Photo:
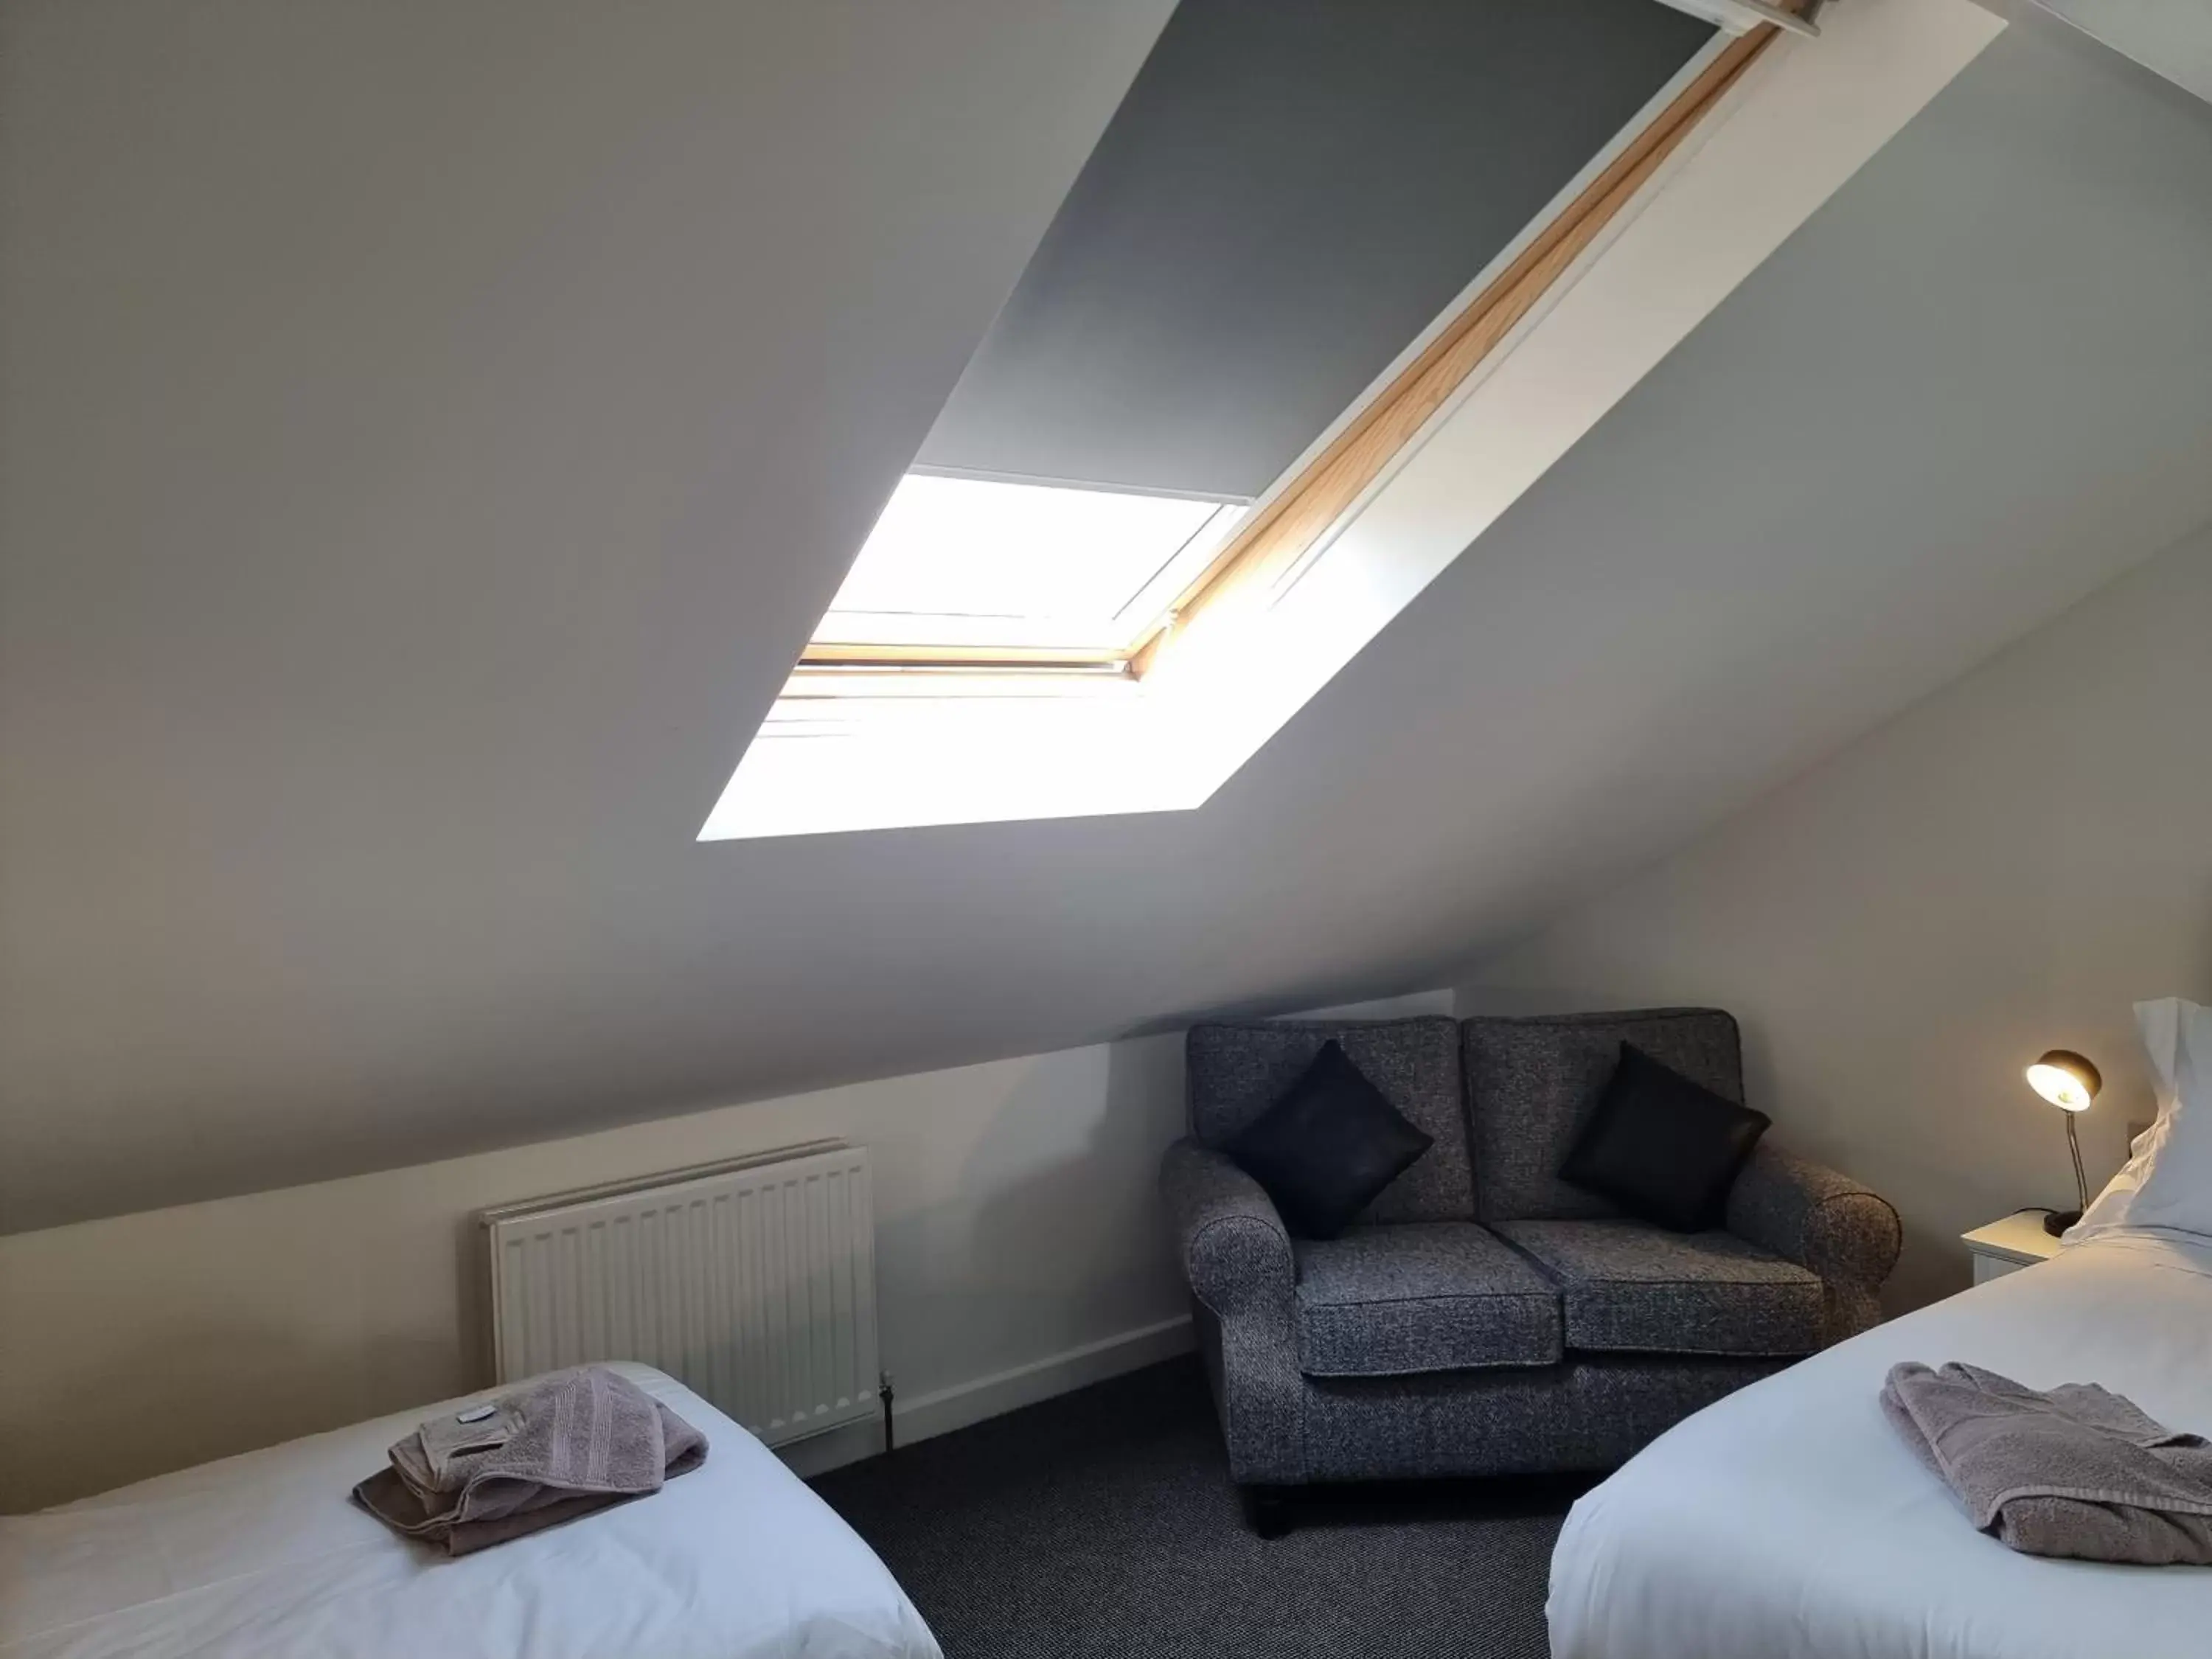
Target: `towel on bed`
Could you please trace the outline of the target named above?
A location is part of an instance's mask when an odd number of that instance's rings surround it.
[[[2169,1431],[2127,1400],[2094,1384],[2068,1384],[2041,1392],[1979,1367],[1954,1362],[1936,1370],[1910,1361],[1891,1368],[1881,1395],[1882,1409],[1905,1441],[1957,1493],[1975,1524],[2015,1550],[2033,1554],[2144,1565],[2212,1565],[2212,1448],[2201,1435]]]
[[[629,1381],[604,1368],[588,1367],[547,1375],[496,1401],[427,1422],[389,1449],[390,1467],[361,1482],[354,1490],[355,1501],[395,1529],[463,1555],[658,1490],[666,1480],[700,1467],[708,1449],[704,1435]]]

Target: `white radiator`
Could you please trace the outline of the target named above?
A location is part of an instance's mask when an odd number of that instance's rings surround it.
[[[878,1376],[871,1195],[866,1149],[816,1142],[799,1155],[773,1154],[614,1188],[599,1188],[488,1212],[495,1374],[501,1382],[565,1366],[607,1360],[638,1360],[672,1374],[769,1444],[821,1432],[875,1412]]]

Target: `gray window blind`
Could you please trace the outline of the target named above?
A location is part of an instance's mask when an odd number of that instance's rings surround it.
[[[1182,0],[928,439],[919,459],[939,467],[1228,495],[1262,491],[1711,37],[1711,27],[1651,0]]]

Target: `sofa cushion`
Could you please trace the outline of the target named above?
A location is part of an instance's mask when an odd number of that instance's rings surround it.
[[[1559,1282],[1562,1293],[1565,1342],[1568,1351],[1793,1357],[1814,1352],[1822,1345],[1824,1285],[1816,1275],[1760,1247],[1721,1231],[1683,1235],[1630,1218],[1524,1221],[1497,1223],[1496,1231],[1543,1266]]]
[[[1217,1150],[1282,1099],[1332,1038],[1339,1042],[1346,1057],[1393,1106],[1435,1144],[1368,1206],[1359,1219],[1376,1223],[1474,1219],[1474,1204],[1456,1024],[1447,1017],[1421,1017],[1389,1021],[1204,1024],[1192,1027],[1186,1040],[1188,1103],[1191,1131],[1200,1144]]]
[[[1527,1018],[1476,1018],[1462,1022],[1462,1031],[1478,1220],[1577,1218],[1618,1214],[1609,1200],[1567,1183],[1558,1174],[1616,1068],[1623,1043],[1630,1043],[1669,1068],[1733,1103],[1743,1103],[1739,1036],[1732,1016],[1713,1009],[1655,1011]]]
[[[1484,1367],[1544,1365],[1560,1358],[1562,1335],[1559,1294],[1542,1273],[1498,1238],[1473,1223],[1420,1223],[1355,1228],[1334,1241],[1294,1241],[1297,1275],[1297,1349],[1301,1371],[1315,1376],[1384,1376]]]
[[[1562,1180],[1613,1201],[1626,1213],[1673,1231],[1691,1234],[1721,1227],[1731,1186],[1771,1121],[1764,1114],[1723,1098],[1624,1042],[1617,1068],[1560,1171]]]
[[[1293,1235],[1320,1239],[1335,1238],[1377,1194],[1431,1146],[1433,1139],[1406,1119],[1357,1070],[1334,1039],[1325,1043],[1313,1064],[1278,1103],[1237,1133],[1223,1149],[1229,1158],[1261,1184]]]

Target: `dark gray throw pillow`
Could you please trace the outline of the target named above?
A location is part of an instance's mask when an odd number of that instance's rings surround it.
[[[1378,1194],[1433,1145],[1432,1138],[1407,1120],[1350,1060],[1337,1041],[1330,1039],[1300,1079],[1277,1103],[1233,1137],[1221,1150],[1264,1188],[1294,1235],[1319,1239],[1334,1238]]]
[[[1771,1121],[1765,1115],[1724,1098],[1662,1064],[1632,1044],[1623,1043],[1618,1067],[1559,1172],[1563,1180],[1607,1198],[1630,1214],[1674,1231],[1692,1233],[1721,1226],[1729,1188]]]

